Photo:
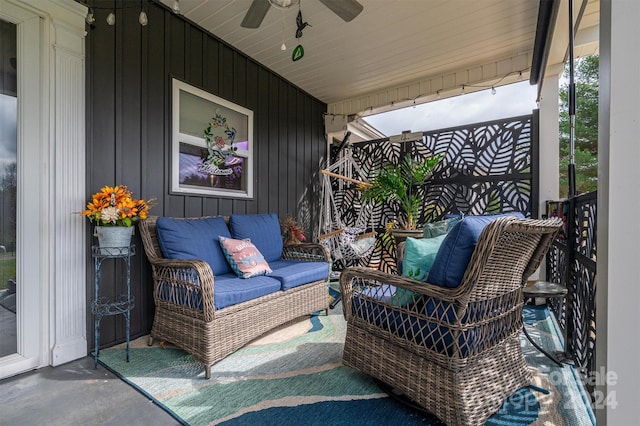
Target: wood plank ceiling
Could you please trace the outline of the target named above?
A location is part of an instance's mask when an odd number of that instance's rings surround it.
[[[284,10],[271,7],[259,29],[243,29],[240,24],[253,0],[179,0],[179,6],[184,16],[319,99],[329,104],[359,97],[437,76],[466,70],[518,56],[530,57],[533,48],[539,2],[534,0],[358,0],[364,7],[363,12],[350,22],[345,22],[318,0],[301,0],[302,19],[312,25],[304,29],[302,39],[295,39],[297,6]],[[299,43],[303,45],[306,54],[300,61],[293,62],[291,56],[293,48]],[[160,0],[170,8],[174,0]],[[283,40],[287,47],[286,51],[280,50]],[[590,4],[598,5],[596,0],[590,0]],[[566,7],[566,0],[562,0],[562,7]]]

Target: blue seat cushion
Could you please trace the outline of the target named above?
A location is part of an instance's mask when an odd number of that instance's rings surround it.
[[[407,294],[407,298],[410,298],[418,304],[416,309],[422,312],[431,319],[450,324],[456,323],[455,305],[437,298],[411,292],[395,286],[387,284],[366,288],[361,291],[361,295],[395,306],[403,306],[407,303],[398,303],[398,294]],[[476,321],[482,318],[486,313],[486,309],[481,309],[489,303],[486,302],[472,302],[462,316],[461,323],[466,323],[471,318]]]
[[[327,262],[314,262],[290,260],[279,260],[269,263],[272,270],[269,276],[280,281],[283,290],[287,290],[305,284],[320,280],[326,280],[329,273],[329,266]]]
[[[214,284],[215,309],[220,309],[250,300],[273,293],[281,289],[281,282],[269,276],[255,276],[249,279],[242,279],[233,273],[229,273],[224,275],[215,277]]]
[[[361,294],[374,299],[381,302],[386,303],[391,303],[392,300],[397,291],[397,287],[387,284],[382,285],[369,287],[362,289]]]
[[[156,220],[156,232],[161,250],[165,258],[172,259],[198,259],[207,262],[215,275],[227,274],[231,270],[219,243],[219,236],[230,237],[230,233],[223,217],[215,217],[192,219],[181,219],[161,217]]]
[[[525,217],[520,213],[510,213],[506,214],[477,216],[466,216],[461,220],[449,231],[441,245],[432,266],[428,276],[428,282],[437,285],[444,287],[453,288],[457,287],[461,282],[470,259],[478,241],[479,236],[486,225],[498,218],[508,216],[523,218]]]
[[[352,303],[354,315],[359,317],[365,321],[404,340],[411,341],[418,345],[448,356],[458,355],[464,357],[468,356],[478,345],[477,332],[473,329],[466,330],[458,334],[457,344],[455,344],[453,330],[445,325],[431,322],[419,317],[388,308],[384,305],[357,295],[352,298]]]
[[[232,214],[229,219],[229,227],[233,238],[242,240],[248,238],[262,254],[264,258],[270,265],[272,261],[278,260],[282,257],[283,244],[280,225],[277,215],[273,213],[267,214]]]

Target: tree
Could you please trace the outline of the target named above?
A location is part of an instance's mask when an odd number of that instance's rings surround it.
[[[578,193],[595,191],[597,187],[597,159],[598,137],[598,101],[599,79],[599,56],[593,55],[576,60],[575,65],[576,101],[575,137],[576,188]],[[568,194],[568,178],[567,173],[569,161],[569,152],[570,148],[569,133],[568,90],[569,68],[567,63],[564,73],[566,82],[561,85],[559,94],[560,98],[560,194]]]
[[[10,250],[15,251],[16,233],[17,182],[17,163],[13,162],[5,166],[4,172],[0,177],[0,244],[4,245],[8,247],[14,247]]]
[[[3,190],[15,190],[17,187],[17,163],[13,162],[8,164],[5,168],[5,172],[0,176],[0,188]]]

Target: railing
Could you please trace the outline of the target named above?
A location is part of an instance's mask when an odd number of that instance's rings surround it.
[[[565,336],[565,350],[573,359],[593,400],[595,390],[589,376],[589,372],[595,371],[595,350],[596,328],[595,316],[596,268],[596,238],[597,192],[592,192],[570,199],[567,222],[567,240],[554,242],[547,256],[547,280],[566,285],[569,293],[566,302],[556,299],[550,301],[551,307]]]

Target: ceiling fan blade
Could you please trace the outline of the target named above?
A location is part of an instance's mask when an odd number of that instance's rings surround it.
[[[352,20],[362,12],[363,7],[358,1],[354,0],[320,0],[320,2],[330,9],[337,15],[346,22],[348,22]]]
[[[253,0],[253,1],[246,14],[241,24],[241,27],[255,29],[253,28],[258,28],[264,19],[270,7],[269,0]]]

